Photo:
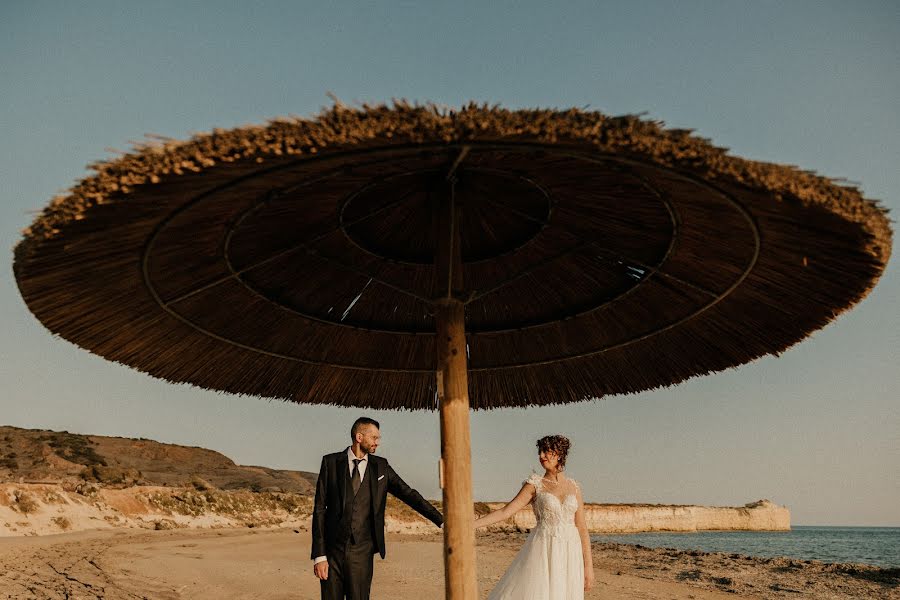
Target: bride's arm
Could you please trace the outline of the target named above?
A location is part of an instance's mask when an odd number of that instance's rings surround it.
[[[475,520],[475,528],[486,526],[508,519],[530,503],[535,493],[535,487],[529,483],[525,483],[515,498],[508,503],[502,508],[487,514]]]
[[[592,587],[594,580],[594,573],[593,569],[591,548],[589,534],[586,523],[584,505],[580,486],[576,486],[576,494],[578,505],[575,515],[575,524],[580,534],[584,566],[585,584],[585,589],[588,590]]]

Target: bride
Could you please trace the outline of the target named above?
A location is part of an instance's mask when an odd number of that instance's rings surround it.
[[[530,533],[521,549],[503,576],[489,595],[488,600],[583,600],[584,592],[593,586],[594,578],[590,545],[584,514],[582,494],[577,482],[563,474],[570,441],[562,435],[550,435],[537,440],[540,462],[545,471],[543,476],[533,474],[526,480],[516,497],[502,508],[483,516],[475,521],[475,527],[483,527],[510,518],[531,502],[538,524]]]

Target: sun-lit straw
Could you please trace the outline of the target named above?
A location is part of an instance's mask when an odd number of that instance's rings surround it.
[[[435,409],[435,345],[431,303],[437,285],[428,258],[434,249],[432,214],[419,184],[450,167],[459,181],[466,309],[471,404],[476,408],[554,404],[659,387],[784,351],[862,299],[877,281],[891,253],[891,231],[885,209],[853,188],[796,168],[740,159],[696,136],[632,116],[613,117],[579,110],[514,110],[471,104],[456,110],[400,103],[350,108],[339,103],[311,120],[293,119],[199,135],[185,142],[151,138],[132,152],[92,166],[95,172],[44,209],[15,249],[15,274],[26,304],[49,330],[95,353],[163,379],[217,390],[303,402],[384,408]]]

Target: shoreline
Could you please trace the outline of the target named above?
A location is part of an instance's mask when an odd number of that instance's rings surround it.
[[[797,526],[788,531],[702,531],[694,532],[672,531],[658,531],[642,533],[591,534],[591,541],[597,543],[613,543],[679,550],[696,550],[712,553],[733,553],[760,558],[788,558],[796,560],[815,561],[827,564],[860,564],[887,569],[900,567],[900,528],[879,527],[837,527]]]
[[[163,599],[167,600],[219,598],[226,600],[264,595],[268,598],[318,598],[318,583],[311,573],[309,532],[298,529],[183,529],[160,531],[117,528],[42,536],[0,538],[0,595],[24,599],[82,597]],[[592,552],[597,584],[585,599],[670,600],[742,598],[760,600],[784,598],[821,599],[867,598],[884,599],[900,597],[900,570],[849,564],[829,564],[789,559],[762,559],[733,554],[654,549],[623,544],[592,543]],[[424,600],[443,597],[442,538],[440,534],[392,534],[388,534],[388,555],[384,562],[377,557],[372,597],[396,600]],[[480,598],[484,598],[512,560],[526,536],[522,533],[479,532],[476,538]]]

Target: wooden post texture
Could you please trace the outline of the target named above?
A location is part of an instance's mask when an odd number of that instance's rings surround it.
[[[471,467],[471,447],[467,367],[467,354],[464,319],[464,303],[457,297],[462,288],[463,277],[460,242],[454,197],[454,180],[452,173],[437,194],[435,271],[438,283],[438,295],[434,304],[437,340],[436,346],[437,358],[436,378],[440,413],[443,472],[445,595],[447,600],[477,600],[477,589]]]
[[[444,385],[439,390],[441,433],[441,451],[444,467],[443,507],[444,511],[444,551],[446,600],[474,600],[478,597],[475,564],[475,544],[471,468],[471,442],[469,422],[469,404],[467,384],[466,344],[464,328],[464,305],[458,301],[451,302],[438,308],[437,317],[439,372],[438,381]]]

